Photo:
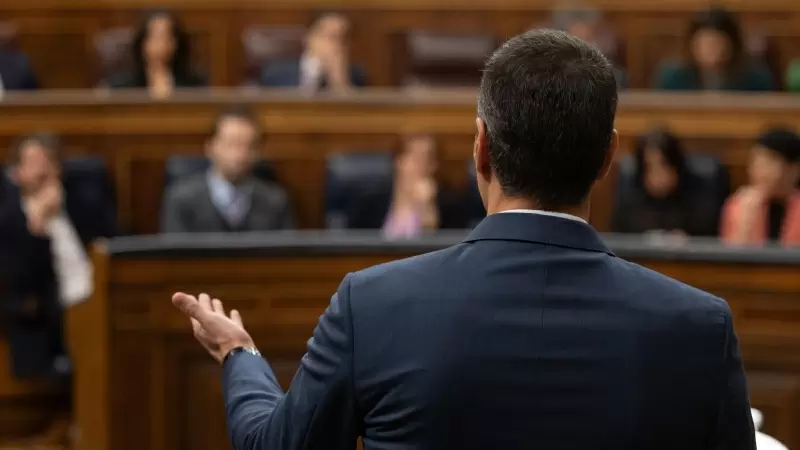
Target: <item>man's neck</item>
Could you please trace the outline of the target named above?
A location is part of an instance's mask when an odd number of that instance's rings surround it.
[[[553,209],[542,208],[537,202],[532,200],[519,198],[503,198],[492,204],[486,209],[488,215],[514,210],[537,210],[553,212],[572,215],[583,219],[588,222],[590,209],[588,201],[578,206]]]

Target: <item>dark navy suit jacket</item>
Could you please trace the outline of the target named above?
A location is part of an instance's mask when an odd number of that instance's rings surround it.
[[[31,68],[27,57],[21,53],[17,52],[6,52],[0,51],[0,78],[2,82],[3,89],[8,90],[30,90],[37,89],[38,83],[36,78]]]
[[[261,86],[279,88],[298,87],[301,81],[301,59],[292,60],[278,61],[265,66],[261,73],[260,82]],[[350,82],[356,87],[363,87],[367,86],[367,78],[365,73],[359,66],[351,65],[349,69]],[[321,89],[327,88],[327,82],[324,78],[321,82]]]
[[[265,360],[240,351],[225,363],[224,392],[230,432],[235,449],[354,449],[357,436],[363,436],[364,449],[491,450],[756,449],[745,378],[729,309],[725,301],[614,256],[591,227],[579,221],[543,215],[507,213],[488,216],[459,246],[382,265],[347,275],[320,320],[289,391],[284,394]]]

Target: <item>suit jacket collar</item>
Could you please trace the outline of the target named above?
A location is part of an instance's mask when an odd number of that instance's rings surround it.
[[[613,252],[603,243],[599,235],[590,225],[576,220],[541,214],[513,213],[491,214],[483,219],[464,241],[468,243],[484,240],[498,240],[531,242],[595,252],[602,252],[614,256]]]

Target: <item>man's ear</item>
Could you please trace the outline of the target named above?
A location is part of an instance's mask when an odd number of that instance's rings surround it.
[[[488,151],[488,138],[486,124],[482,119],[478,118],[476,120],[476,132],[473,151],[473,157],[475,164],[476,174],[487,180],[491,177],[491,168],[490,159]]]
[[[598,175],[597,179],[600,180],[605,178],[609,173],[614,163],[615,155],[618,149],[619,143],[618,131],[614,129],[610,140],[609,145],[603,165]]]

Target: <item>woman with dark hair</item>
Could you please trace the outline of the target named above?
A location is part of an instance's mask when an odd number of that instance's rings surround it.
[[[773,77],[765,65],[752,61],[747,54],[741,29],[737,19],[733,14],[723,9],[714,8],[700,13],[692,20],[687,34],[686,45],[687,62],[682,63],[668,62],[662,66],[658,73],[654,88],[669,90],[721,90],[744,91],[767,91],[773,89]]]
[[[697,187],[697,181],[689,169],[682,146],[677,137],[665,130],[656,130],[637,138],[633,155],[634,169],[629,186],[624,186],[619,194],[612,217],[612,232],[628,233],[664,232],[677,235],[712,236],[716,234],[720,204],[713,199],[713,194]]]
[[[146,13],[136,31],[131,45],[133,70],[111,80],[107,83],[113,88],[146,88],[153,96],[162,97],[170,95],[175,88],[207,86],[207,81],[192,70],[190,60],[191,56],[188,36],[177,16],[166,10],[156,10]]]
[[[458,197],[438,184],[435,176],[439,166],[436,142],[430,135],[414,135],[406,138],[401,150],[394,155],[394,177],[391,188],[381,192],[365,193],[358,201],[353,202],[355,209],[349,215],[351,219],[350,228],[359,229],[381,229],[386,237],[390,239],[415,238],[427,231],[439,229],[460,229],[466,227],[466,214]]]

